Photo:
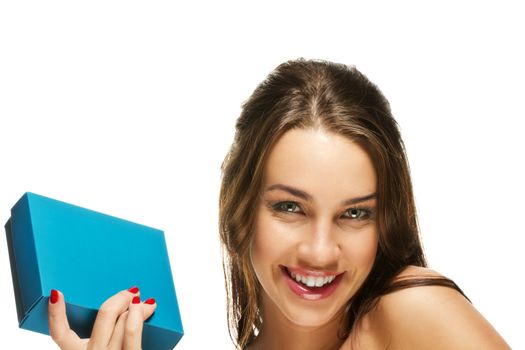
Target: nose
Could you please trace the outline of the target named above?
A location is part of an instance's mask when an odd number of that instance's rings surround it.
[[[298,245],[298,256],[300,263],[313,269],[326,270],[332,270],[337,269],[337,265],[341,254],[341,248],[335,225],[329,218],[324,219],[320,219],[312,221],[302,238]]]

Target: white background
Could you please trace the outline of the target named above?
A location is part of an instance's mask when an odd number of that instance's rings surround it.
[[[231,348],[226,325],[225,300],[217,230],[217,205],[221,162],[229,147],[241,103],[278,63],[299,57],[320,58],[355,65],[380,87],[390,102],[404,137],[411,166],[423,240],[431,267],[454,279],[513,348],[525,348],[522,334],[525,290],[522,282],[525,197],[523,155],[525,57],[523,50],[525,27],[518,2],[441,2],[431,5],[421,1],[349,2],[264,1],[259,4],[221,1],[121,1],[2,1],[0,4],[0,220],[3,225],[10,215],[10,208],[26,190],[165,230],[185,331],[178,349]],[[0,347],[16,349],[56,349],[49,337],[18,328],[4,233],[0,237]]]

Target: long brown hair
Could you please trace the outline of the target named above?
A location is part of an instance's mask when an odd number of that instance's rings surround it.
[[[263,324],[260,315],[261,288],[251,265],[249,254],[265,161],[274,144],[287,131],[296,128],[320,127],[358,142],[369,154],[377,175],[377,208],[378,250],[372,270],[361,287],[348,303],[347,320],[341,337],[346,337],[358,320],[374,306],[380,296],[398,289],[419,285],[436,284],[450,286],[452,282],[444,278],[393,281],[394,277],[408,265],[426,266],[426,261],[421,244],[408,163],[403,142],[396,122],[392,115],[389,104],[378,88],[354,67],[324,61],[299,59],[281,64],[257,87],[251,96],[243,105],[241,114],[237,121],[234,141],[222,167],[223,173],[219,205],[220,235],[223,247],[223,262],[228,300],[228,320],[231,339],[241,349],[252,342]]]

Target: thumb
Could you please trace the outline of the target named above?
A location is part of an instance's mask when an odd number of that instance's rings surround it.
[[[71,330],[66,315],[66,307],[63,294],[56,290],[51,290],[48,306],[48,319],[50,334],[55,343],[63,350],[76,350],[84,348],[80,344],[83,342],[74,331]]]

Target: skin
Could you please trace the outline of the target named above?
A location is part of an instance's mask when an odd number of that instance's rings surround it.
[[[347,216],[351,208],[367,207],[374,211],[377,200],[371,199],[355,205],[343,205],[346,200],[368,195],[376,192],[376,175],[371,161],[366,152],[357,144],[339,135],[318,129],[295,129],[287,132],[278,140],[267,160],[251,249],[252,266],[262,287],[262,310],[263,326],[257,338],[248,349],[303,349],[341,349],[345,350],[366,349],[506,349],[510,348],[494,329],[460,293],[450,288],[436,286],[409,288],[382,297],[375,308],[361,319],[353,333],[345,341],[337,336],[348,301],[362,284],[372,268],[377,248],[377,229],[373,214],[360,220]],[[331,296],[319,300],[308,300],[292,292],[285,281],[282,266],[300,268],[310,271],[344,272],[340,284]],[[397,278],[442,276],[436,271],[409,265]],[[289,186],[309,195],[305,199],[295,191],[288,191]]]
[[[412,349],[427,349],[431,350],[446,349],[510,349],[510,347],[491,325],[460,293],[453,289],[439,286],[424,286],[426,287],[409,288],[383,296],[379,301],[377,307],[364,317],[353,336],[349,337],[341,349],[346,350],[385,349],[393,350]],[[443,277],[439,273],[427,268],[408,266],[397,278],[426,277]]]
[[[91,338],[87,339],[80,339],[76,333],[70,329],[66,314],[66,308],[64,296],[61,292],[58,292],[58,299],[56,303],[48,303],[49,326],[51,337],[62,350],[100,350],[104,349],[111,350],[140,350],[141,346],[143,323],[147,319],[152,315],[156,308],[156,304],[151,305],[143,303],[134,304],[132,301],[135,296],[140,296],[140,292],[134,293],[125,290],[116,294],[105,301],[100,308],[92,331]]]
[[[253,268],[263,288],[263,328],[253,349],[336,349],[343,343],[337,336],[338,326],[342,321],[347,302],[362,284],[372,268],[377,248],[377,231],[374,216],[354,219],[349,216],[349,209],[364,206],[375,209],[376,198],[355,205],[343,204],[348,200],[373,194],[376,190],[376,175],[369,157],[360,146],[340,136],[318,129],[296,129],[288,132],[281,137],[272,150],[266,163],[263,189],[256,220],[256,228],[251,250]],[[280,266],[301,268],[312,271],[344,273],[339,286],[329,298],[313,301],[299,297],[289,289]],[[302,198],[279,186],[284,185],[307,193],[310,198]]]
[[[344,315],[346,304],[365,280],[372,267],[377,248],[377,229],[373,214],[376,204],[375,197],[352,205],[343,202],[375,193],[376,175],[369,157],[360,146],[338,135],[319,129],[299,129],[286,132],[272,149],[265,169],[263,191],[257,213],[254,239],[251,248],[252,265],[262,287],[262,306],[263,328],[249,349],[325,350],[334,349],[353,350],[400,349],[511,349],[494,329],[465,298],[453,289],[436,286],[409,288],[382,297],[377,306],[360,321],[355,332],[345,340],[337,336]],[[52,338],[62,350],[140,350],[143,322],[153,314],[157,304],[132,303],[133,297],[141,295],[124,290],[110,298],[100,307],[90,339],[80,339],[70,328],[66,317],[64,295],[59,292],[57,303],[49,304],[49,325]],[[339,285],[330,297],[317,300],[307,300],[292,292],[283,280],[282,266],[343,274]],[[417,276],[440,276],[437,272],[424,268],[409,266],[397,278],[405,278]],[[359,219],[352,216],[349,209],[365,207],[373,212],[370,216],[357,211]],[[297,194],[298,189],[308,198]]]

